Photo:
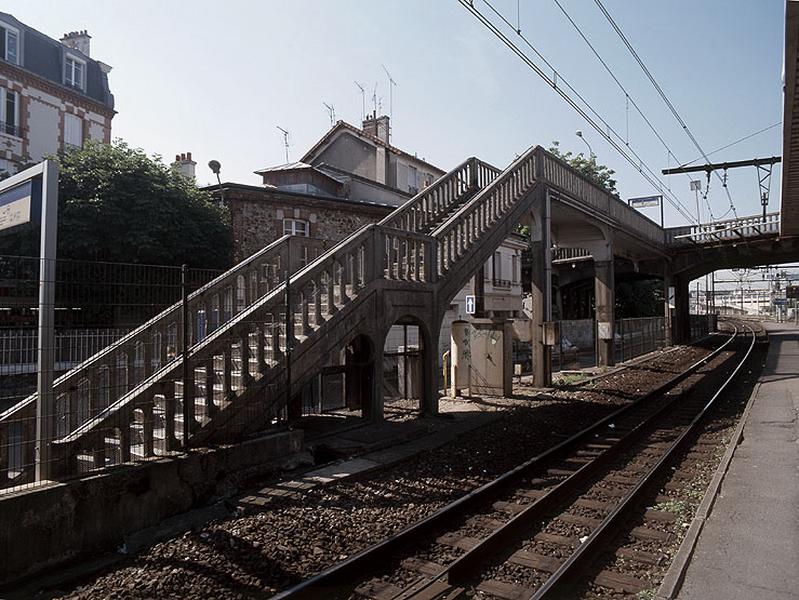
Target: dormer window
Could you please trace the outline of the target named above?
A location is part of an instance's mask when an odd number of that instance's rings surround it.
[[[71,55],[67,55],[65,58],[64,69],[64,82],[66,85],[84,89],[85,62]]]
[[[0,55],[4,60],[13,64],[19,64],[19,33],[17,29],[13,28],[3,22],[0,26],[0,42],[3,46],[0,49]]]

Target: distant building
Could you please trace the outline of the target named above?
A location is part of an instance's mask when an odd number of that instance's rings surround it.
[[[44,156],[69,146],[82,146],[85,140],[92,139],[111,142],[111,123],[114,116],[114,99],[109,88],[108,77],[111,67],[90,57],[90,37],[86,31],[66,33],[59,42],[22,23],[11,15],[0,12],[0,169],[15,173],[24,164],[41,160]]]

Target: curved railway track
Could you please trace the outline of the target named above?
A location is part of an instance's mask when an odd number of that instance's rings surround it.
[[[382,542],[275,596],[281,598],[353,597],[380,600],[457,598],[472,595],[509,599],[567,597],[574,584],[584,579],[584,572],[638,505],[649,484],[668,470],[675,456],[684,450],[709,411],[750,356],[756,337],[751,325],[733,322],[731,335],[717,349],[640,400],[618,410],[584,430]],[[613,583],[619,589],[636,590],[636,580],[619,575]],[[635,534],[657,542],[659,530],[641,526]],[[669,518],[651,510],[650,518]]]

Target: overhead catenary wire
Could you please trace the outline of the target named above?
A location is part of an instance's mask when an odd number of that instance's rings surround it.
[[[629,145],[629,108],[631,104],[635,110],[655,136],[667,152],[667,163],[671,157],[679,164],[680,161],[650,120],[624,86],[608,64],[565,8],[559,0],[553,0],[557,6],[600,63],[616,84],[625,96],[626,144]],[[709,203],[707,205],[712,220],[713,213]],[[691,178],[686,172],[686,176],[690,182]],[[704,199],[707,200],[707,194]],[[672,189],[667,186],[670,191]]]
[[[782,124],[782,120],[738,139],[712,151],[707,153],[707,157],[711,156],[721,151],[729,148],[742,142],[752,138]],[[700,156],[686,163],[679,164],[680,168],[688,166],[704,158]]]
[[[552,78],[534,61],[469,0],[457,0],[466,9],[554,90],[630,164],[655,188],[659,190],[673,207],[689,222],[698,223],[692,214],[672,192],[664,193],[665,187],[653,170],[637,154],[632,147],[627,147],[619,133],[571,86],[545,57],[488,1],[482,0],[486,5],[502,22],[516,33],[525,43],[546,65],[553,73]],[[564,85],[585,105],[585,109],[563,89]],[[591,112],[595,117],[590,116],[587,111]]]
[[[707,163],[710,163],[709,158],[688,126],[679,114],[676,109],[654,77],[623,32],[600,0],[594,0],[598,7],[629,51],[663,100],[681,127]],[[723,186],[729,201],[731,209],[736,219],[738,218],[737,212],[731,195],[727,186]],[[716,176],[723,185],[723,182],[720,175],[716,172]]]

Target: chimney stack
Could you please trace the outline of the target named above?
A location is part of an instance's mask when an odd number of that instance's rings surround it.
[[[195,179],[195,174],[196,162],[192,160],[191,152],[176,154],[175,162],[171,164],[172,169],[188,179],[193,180]]]
[[[379,117],[374,113],[363,121],[362,127],[363,133],[376,137],[387,144],[390,144],[390,120],[388,115],[382,115]]]
[[[79,51],[87,57],[90,57],[90,41],[91,37],[87,32],[87,30],[83,30],[79,31],[75,31],[64,34],[60,41],[66,47]]]

